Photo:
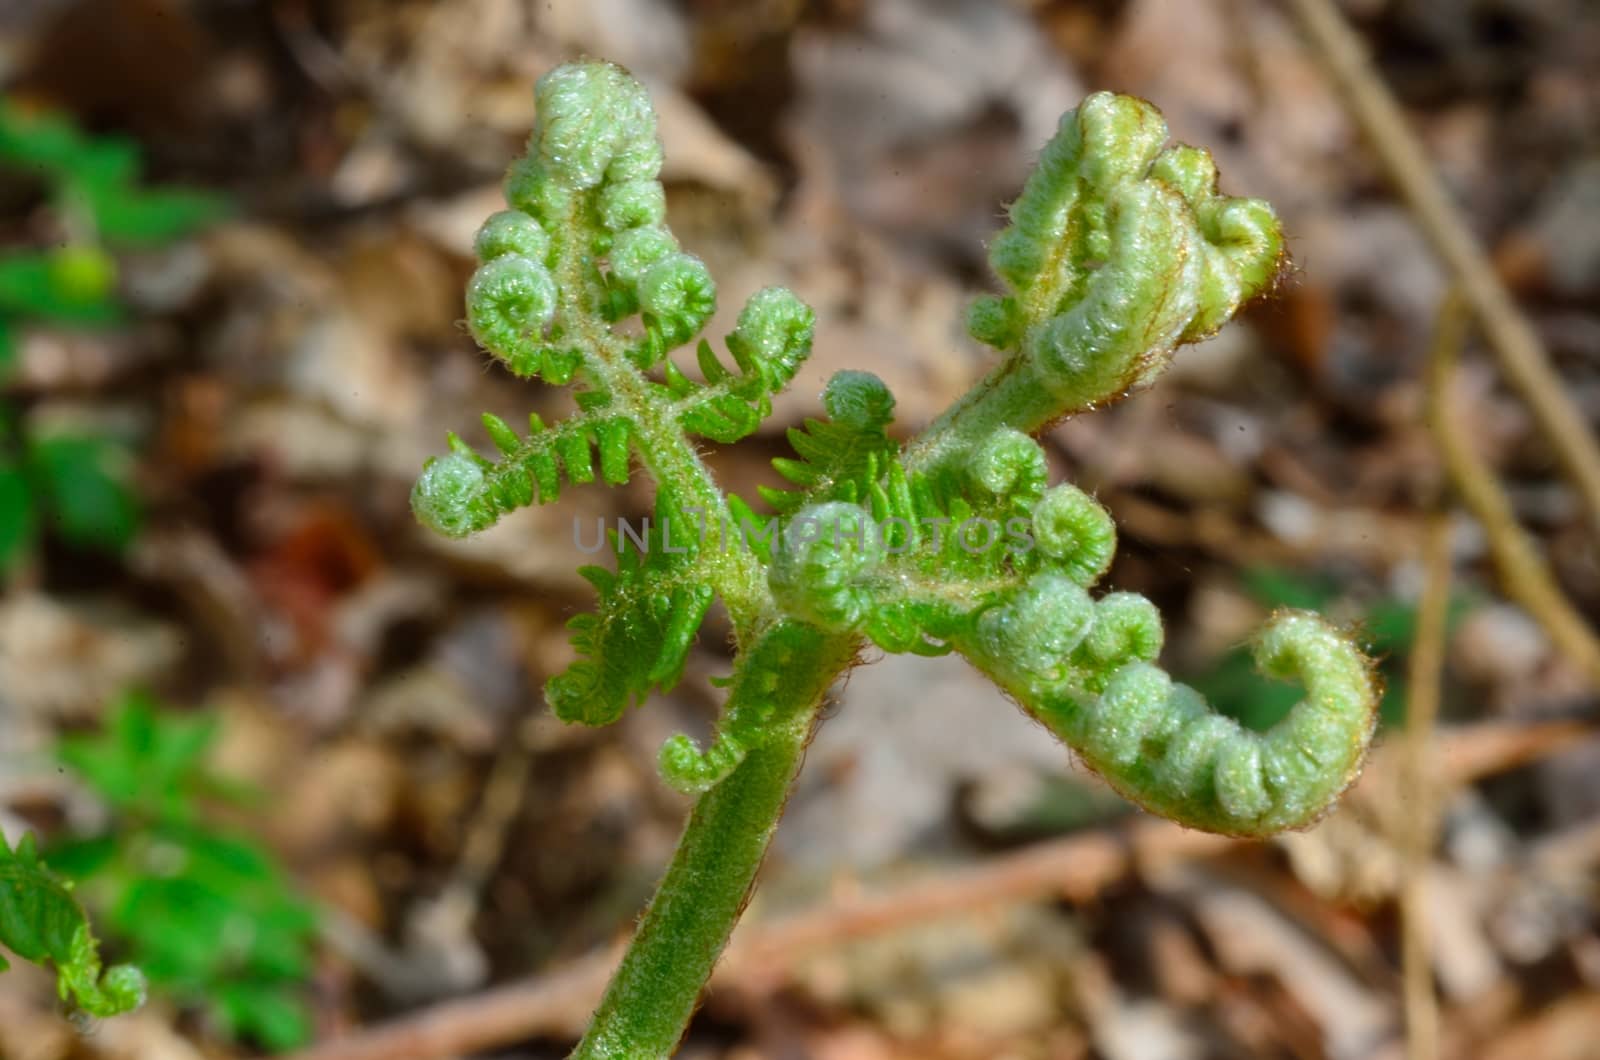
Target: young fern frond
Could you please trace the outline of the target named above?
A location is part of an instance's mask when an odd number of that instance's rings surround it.
[[[562,67],[539,83],[539,119],[526,155],[507,175],[508,208],[489,217],[474,240],[480,265],[467,287],[468,324],[479,343],[516,375],[578,385],[579,412],[548,428],[535,414],[525,438],[496,416],[484,415],[483,424],[500,457],[491,461],[450,434],[448,455],[430,460],[413,490],[413,507],[422,524],[457,538],[486,528],[514,509],[558,499],[563,482],[583,483],[625,483],[634,459],[679,489],[664,490],[654,527],[632,557],[617,541],[618,572],[586,567],[583,574],[599,592],[598,610],[570,622],[579,659],[547,685],[546,697],[562,719],[606,725],[655,688],[670,688],[718,588],[739,565],[718,556],[704,563],[685,512],[724,523],[725,508],[687,439],[691,434],[727,443],[752,434],[810,352],[813,312],[789,291],[770,287],[751,296],[727,342],[734,367],[723,364],[703,340],[697,348],[703,383],[692,380],[665,356],[696,337],[715,307],[715,286],[700,260],[681,251],[664,222],[665,197],[657,177],[661,161],[653,114],[641,87],[617,67],[596,63]],[[615,327],[637,313],[643,335]],[[674,528],[686,553],[664,551]]]
[[[1060,133],[1045,147],[1038,167],[1009,213],[1013,223],[991,246],[990,263],[1012,293],[978,300],[968,318],[973,335],[1001,350],[1023,349],[1041,385],[1069,400],[1112,396],[1151,382],[1167,364],[1176,345],[1208,336],[1272,278],[1283,250],[1276,218],[1267,203],[1218,195],[1215,166],[1207,152],[1181,145],[1163,150],[1168,130],[1156,109],[1142,100],[1103,92],[1091,96],[1063,120]]]
[[[686,433],[727,444],[751,435],[771,413],[771,397],[786,388],[811,351],[815,314],[791,292],[778,286],[757,291],[748,301],[727,343],[737,370],[729,371],[703,339],[697,348],[697,361],[705,382],[697,385],[670,360],[664,361],[665,389],[673,400],[679,424]]]
[[[672,736],[661,746],[658,764],[662,777],[673,787],[684,794],[701,794],[722,781],[754,751],[764,748],[806,719],[807,704],[784,694],[785,685],[793,683],[793,669],[809,662],[814,633],[798,622],[780,623],[744,658],[729,686],[728,701],[710,749],[701,752],[687,735]]]
[[[648,464],[661,440],[640,437],[644,423],[683,434],[731,442],[752,433],[770,410],[770,396],[785,387],[810,352],[813,313],[783,288],[767,288],[751,296],[727,342],[737,370],[728,370],[703,342],[697,356],[706,383],[696,384],[668,361],[662,383],[646,376],[674,348],[694,339],[715,308],[715,286],[701,261],[682,251],[664,223],[665,198],[657,176],[662,161],[653,113],[641,87],[614,65],[593,63],[563,67],[539,82],[539,120],[526,155],[509,173],[505,189],[512,208],[491,215],[474,240],[480,265],[467,286],[468,323],[477,341],[516,375],[578,386],[581,413],[547,430],[535,416],[526,441],[494,417],[484,421],[502,459],[487,461],[451,436],[451,455],[431,460],[413,492],[413,506],[423,524],[455,537],[479,531],[515,508],[556,499],[562,477],[579,484],[594,480],[589,448],[597,449],[604,482],[624,482],[632,454]],[[642,337],[612,327],[637,313],[644,329]]]
[[[1216,190],[1217,172],[1208,152],[1181,145],[1162,149],[1169,132],[1157,109],[1142,100],[1100,91],[1066,114],[1010,212],[1011,223],[991,244],[989,261],[1008,293],[977,299],[967,316],[969,333],[1006,355],[999,366],[911,445],[910,463],[936,474],[1002,426],[1032,434],[1064,416],[1114,400],[1154,381],[1170,362],[1176,346],[1207,337],[1273,282],[1283,262],[1282,235],[1271,207],[1261,200],[1223,197]]]
[[[70,890],[39,858],[32,835],[26,834],[13,849],[0,834],[0,944],[28,961],[56,966],[58,995],[91,1017],[104,1018],[128,1012],[144,1004],[146,979],[138,969],[124,964],[102,970],[101,958],[86,915]],[[4,955],[0,955],[0,972],[9,967]]]
[[[503,513],[534,503],[549,503],[559,498],[562,480],[581,485],[595,481],[597,463],[600,480],[613,486],[628,481],[630,467],[629,422],[625,417],[607,415],[603,408],[577,414],[549,428],[537,414],[530,414],[528,436],[523,438],[501,419],[485,412],[481,422],[502,456],[497,462],[482,457],[452,432],[447,437],[451,454],[428,462],[413,493],[413,507],[418,519],[431,529],[451,537],[463,537],[493,525]]]
[[[1191,827],[1232,835],[1262,837],[1315,822],[1356,776],[1376,722],[1370,661],[1343,635],[1313,613],[1286,611],[1276,615],[1254,641],[1257,664],[1269,676],[1302,681],[1308,694],[1272,729],[1258,733],[1213,710],[1196,690],[1174,681],[1152,662],[1161,644],[1159,617],[1148,602],[1132,594],[1112,594],[1088,608],[1054,593],[1046,603],[1039,594],[1022,594],[990,614],[963,648],[965,654],[1123,795],[1146,808]],[[1066,665],[1052,666],[1045,660],[1065,657]]]
[[[772,462],[776,470],[798,489],[786,490],[760,486],[760,496],[777,511],[788,516],[806,503],[827,500],[856,500],[866,495],[870,486],[898,450],[898,445],[888,438],[885,429],[892,417],[895,400],[885,384],[876,376],[864,371],[841,371],[830,378],[822,398],[827,420],[807,419],[801,428],[789,428],[787,437],[800,459],[777,458]]]
[[[732,367],[698,341],[698,382],[670,359],[673,349],[694,341],[715,307],[715,287],[702,262],[682,251],[664,222],[660,145],[644,90],[617,66],[584,62],[556,69],[538,83],[539,123],[505,185],[510,208],[489,218],[476,242],[481,264],[468,289],[468,322],[480,342],[515,374],[578,387],[576,415],[522,437],[493,416],[483,423],[501,458],[490,461],[450,436],[451,453],[428,463],[412,497],[419,520],[449,535],[473,533],[519,506],[553,500],[566,480],[623,482],[636,461],[658,486],[654,519],[642,535],[614,534],[617,569],[584,568],[600,599],[595,612],[570,621],[579,659],[548,683],[545,695],[561,719],[601,725],[680,677],[689,646],[715,597],[726,603],[736,652],[725,709],[706,750],[677,735],[660,748],[661,776],[681,792],[702,794],[671,866],[576,1058],[656,1058],[671,1053],[752,883],[824,694],[870,643],[887,652],[961,653],[1127,797],[1188,827],[1257,836],[1314,822],[1356,774],[1372,732],[1376,698],[1371,665],[1346,638],[1313,614],[1276,615],[1257,642],[1262,669],[1304,682],[1307,699],[1268,733],[1245,731],[1156,667],[1164,636],[1156,607],[1135,593],[1089,594],[1115,555],[1115,524],[1100,503],[1070,484],[1049,485],[1046,454],[1032,436],[1053,422],[1151,383],[1181,344],[1207,336],[1274,280],[1284,255],[1277,220],[1265,202],[1220,196],[1209,154],[1170,146],[1162,118],[1147,102],[1100,92],[1064,117],[989,254],[1005,292],[978,300],[968,317],[971,334],[1000,351],[1000,363],[926,431],[902,446],[887,434],[895,401],[880,379],[860,370],[835,374],[822,397],[826,415],[788,433],[797,457],[774,462],[789,488],[760,491],[777,515],[763,516],[718,488],[697,455],[695,439],[730,443],[754,432],[811,350],[813,313],[790,292],[771,287],[752,296],[727,340]]]
[[[658,503],[654,520],[646,520],[637,540],[616,532],[612,535],[617,571],[595,566],[581,567],[579,573],[595,587],[599,598],[594,613],[577,615],[567,623],[579,658],[546,685],[546,698],[559,719],[603,726],[617,720],[631,703],[642,702],[652,689],[670,690],[681,676],[687,653],[713,599],[715,590],[699,576],[695,560],[700,546],[692,532],[684,535],[691,521],[673,515],[665,503]]]
[[[1211,709],[1194,690],[1175,684],[1154,664],[1163,643],[1161,620],[1154,606],[1137,594],[1120,592],[1093,599],[1087,591],[1109,567],[1115,547],[1115,528],[1103,507],[1066,483],[1042,491],[1044,456],[1035,442],[1018,433],[999,433],[969,459],[963,493],[936,501],[928,480],[893,463],[863,505],[831,500],[800,508],[786,523],[787,544],[769,567],[769,582],[780,607],[833,633],[863,633],[884,651],[932,654],[955,647],[1131,800],[1192,827],[1238,835],[1264,835],[1313,822],[1355,775],[1375,721],[1369,664],[1347,640],[1314,616],[1290,613],[1275,619],[1259,642],[1262,668],[1276,676],[1305,680],[1309,698],[1269,733],[1255,733]],[[875,528],[914,525],[947,530],[937,546],[916,532],[897,542]],[[1019,535],[1002,547],[994,539],[1008,523]]]

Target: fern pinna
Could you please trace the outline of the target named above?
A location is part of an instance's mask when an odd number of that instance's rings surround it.
[[[715,309],[715,285],[702,262],[682,250],[664,223],[660,144],[645,90],[617,66],[592,61],[556,68],[537,85],[538,126],[505,182],[509,208],[485,222],[467,295],[468,322],[479,342],[516,374],[577,386],[577,413],[553,427],[533,418],[525,435],[492,416],[483,422],[498,455],[486,458],[451,435],[449,454],[429,461],[412,495],[417,518],[445,535],[468,535],[517,507],[555,500],[563,483],[624,482],[637,463],[658,488],[652,528],[641,541],[616,540],[617,568],[584,570],[599,594],[596,611],[571,621],[578,660],[548,683],[545,696],[560,718],[602,725],[680,677],[686,654],[714,598],[728,609],[736,652],[725,708],[710,747],[676,735],[661,748],[661,773],[675,788],[700,795],[677,853],[575,1057],[668,1056],[747,896],[824,695],[871,643],[886,652],[961,653],[1129,799],[1191,827],[1252,837],[1314,823],[1357,773],[1372,732],[1376,697],[1370,664],[1347,638],[1312,613],[1279,613],[1256,641],[1259,666],[1305,684],[1306,698],[1271,731],[1246,731],[1157,668],[1163,629],[1154,605],[1134,593],[1090,594],[1113,560],[1116,530],[1108,512],[1071,484],[1050,485],[1038,431],[1153,382],[1179,345],[1208,336],[1275,279],[1284,258],[1277,218],[1264,202],[1220,196],[1208,153],[1170,146],[1162,117],[1145,101],[1099,92],[1064,117],[989,254],[1004,291],[972,306],[968,330],[1000,353],[994,368],[926,431],[902,446],[887,434],[895,401],[869,372],[839,372],[822,396],[826,417],[789,432],[798,458],[775,462],[789,488],[762,491],[770,516],[719,490],[697,452],[698,440],[729,443],[753,433],[811,350],[813,313],[785,289],[761,290],[744,306],[722,356],[703,338],[696,345],[697,381],[670,354],[696,339]]]

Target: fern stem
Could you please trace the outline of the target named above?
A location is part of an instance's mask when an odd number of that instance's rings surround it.
[[[683,510],[694,508],[705,526],[720,527],[732,524],[726,499],[715,483],[710,472],[676,423],[650,403],[636,382],[625,377],[617,380],[618,391],[625,390],[634,396],[636,441],[643,461],[659,488]],[[743,649],[746,631],[756,626],[771,603],[762,569],[755,555],[748,548],[728,547],[718,539],[701,552],[701,571],[714,587],[728,610],[736,641]],[[673,532],[679,534],[687,528],[679,526]]]
[[[697,803],[671,863],[582,1041],[570,1060],[649,1060],[671,1056],[688,1023],[698,998],[746,902],[797,773],[819,704],[833,681],[855,656],[856,644],[851,637],[831,636],[797,623],[783,621],[762,636],[789,639],[789,665],[772,697],[771,710],[790,719]],[[760,682],[747,682],[742,688],[757,689]]]
[[[932,424],[907,444],[903,459],[907,469],[935,476],[965,460],[979,445],[999,431],[1009,428],[1033,435],[1054,422],[1092,405],[1089,398],[1077,404],[1059,397],[1043,387],[1024,358],[1012,355],[995,367]]]

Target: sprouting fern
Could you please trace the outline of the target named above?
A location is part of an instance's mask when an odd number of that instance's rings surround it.
[[[448,438],[452,456],[430,461],[416,487],[417,512],[430,528],[450,536],[464,536],[493,524],[503,513],[529,504],[554,502],[559,496],[563,480],[579,485],[595,481],[597,462],[601,480],[611,485],[625,483],[629,474],[628,422],[624,419],[582,413],[551,428],[536,414],[530,414],[528,435],[524,438],[500,418],[486,413],[481,422],[503,458],[496,463],[479,455],[453,433]]]
[[[84,911],[67,885],[39,859],[32,835],[26,833],[13,849],[0,834],[0,944],[27,961],[55,965],[59,997],[72,1003],[91,1017],[108,1017],[131,1011],[144,1003],[146,981],[138,968],[119,964],[103,971],[97,944]],[[0,972],[10,967],[4,956],[0,955]]]
[[[749,300],[727,342],[732,368],[698,335],[716,306],[712,278],[667,230],[654,118],[642,88],[617,66],[593,62],[559,67],[538,82],[538,125],[505,182],[509,209],[488,219],[476,243],[481,263],[467,290],[468,322],[481,344],[517,375],[577,386],[577,414],[521,438],[499,419],[484,419],[499,458],[483,457],[450,436],[451,453],[428,463],[412,497],[420,521],[452,536],[474,532],[519,506],[555,500],[562,483],[594,481],[623,482],[636,462],[658,487],[653,522],[643,535],[615,534],[616,570],[585,569],[600,598],[596,611],[571,621],[579,660],[547,684],[546,697],[560,717],[600,725],[676,679],[712,600],[726,604],[736,653],[723,713],[707,746],[677,735],[660,749],[662,777],[699,800],[671,865],[576,1057],[646,1058],[670,1054],[747,895],[827,689],[873,645],[885,652],[961,653],[1131,800],[1189,826],[1253,837],[1313,823],[1357,773],[1371,735],[1375,693],[1371,665],[1347,638],[1309,612],[1278,614],[1256,641],[1261,669],[1304,682],[1307,697],[1267,733],[1245,731],[1156,667],[1163,635],[1157,609],[1135,593],[1090,594],[1114,558],[1116,532],[1110,513],[1072,484],[1050,485],[1045,454],[1033,436],[1062,417],[1095,408],[1154,381],[1180,345],[1209,335],[1273,281],[1284,257],[1277,219],[1265,202],[1220,196],[1208,153],[1170,146],[1160,113],[1143,101],[1099,92],[1064,117],[989,254],[1005,291],[977,300],[967,321],[974,337],[1000,351],[997,366],[927,430],[902,446],[887,433],[895,401],[882,381],[860,370],[835,374],[822,397],[826,415],[788,433],[797,457],[775,462],[787,487],[761,490],[771,515],[719,490],[697,452],[698,441],[731,442],[754,431],[811,350],[813,315],[791,292],[769,287]],[[694,342],[700,382],[671,358]]]

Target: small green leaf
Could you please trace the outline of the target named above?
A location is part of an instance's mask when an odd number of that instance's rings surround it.
[[[118,179],[128,179],[133,175],[137,162],[136,156],[126,142],[107,139],[92,141],[82,136],[71,122],[61,116],[47,112],[28,110],[0,96],[0,162],[45,176],[59,178],[75,173],[97,172]]]
[[[27,110],[0,98],[0,163],[31,171],[56,185],[66,207],[82,211],[93,221],[98,235],[109,242],[148,246],[169,242],[226,216],[231,210],[227,199],[213,193],[181,188],[147,188],[137,185],[141,163],[138,145],[121,137],[86,137],[67,117]]]
[[[213,1012],[233,1038],[253,1038],[273,1052],[281,1052],[300,1047],[310,1041],[312,1026],[305,1000],[294,991],[281,985],[242,982],[226,984],[217,990],[211,1007]]]
[[[0,312],[79,325],[104,325],[118,320],[119,309],[112,295],[115,271],[114,263],[99,248],[74,246],[48,253],[20,252],[0,257]]]
[[[64,434],[29,440],[27,457],[30,471],[47,503],[47,522],[66,542],[77,546],[113,552],[124,550],[137,532],[140,512],[128,484],[130,457],[124,448],[103,438],[86,435]]]
[[[36,532],[38,518],[32,486],[22,468],[13,462],[0,457],[0,573],[6,572],[18,563],[27,552]]]
[[[113,806],[169,821],[184,821],[190,818],[195,794],[214,785],[204,761],[216,734],[215,718],[204,715],[189,717],[159,711],[155,701],[143,693],[129,692],[112,707],[103,733],[64,737],[58,744],[57,755]]]
[[[228,201],[221,196],[205,191],[167,188],[147,189],[120,183],[85,182],[79,188],[94,218],[98,234],[109,243],[140,247],[158,247],[172,242],[225,218],[232,211]]]

